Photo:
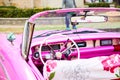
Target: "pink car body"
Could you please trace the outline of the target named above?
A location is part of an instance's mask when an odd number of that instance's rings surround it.
[[[40,55],[38,50],[40,50],[40,49],[36,49],[37,47],[39,48],[44,39],[49,35],[56,34],[61,34],[66,35],[77,43],[80,47],[78,47],[80,51],[79,59],[88,59],[89,61],[89,58],[104,56],[109,56],[115,54],[120,54],[120,33],[116,32],[107,32],[99,30],[94,29],[84,28],[77,29],[78,33],[77,34],[76,30],[67,31],[63,30],[56,30],[50,31],[52,30],[39,31],[34,32],[34,31],[35,20],[41,16],[47,15],[50,13],[55,13],[60,14],[68,12],[81,12],[85,10],[96,11],[96,12],[103,11],[116,11],[120,10],[120,9],[116,8],[74,8],[72,9],[66,9],[47,11],[41,12],[34,15],[30,17],[28,21],[26,22],[23,34],[20,34],[16,35],[16,39],[13,42],[13,44],[7,40],[6,36],[8,35],[4,34],[0,34],[1,35],[0,40],[0,80],[45,80],[42,73],[43,69],[43,65],[40,59],[39,55]],[[53,48],[55,52],[61,49],[61,46],[64,47],[63,44],[64,45],[66,41],[66,37],[63,37],[55,35],[51,38],[48,38],[47,43],[48,44]],[[49,54],[51,50],[47,49],[46,46],[46,42],[45,44],[44,42],[42,47],[45,49],[41,49],[41,52],[43,58],[44,56],[43,60],[46,60],[50,58],[46,58],[48,54]],[[73,47],[70,53],[72,53],[70,56],[70,58],[76,57],[78,56],[78,52],[77,52],[75,47]]]

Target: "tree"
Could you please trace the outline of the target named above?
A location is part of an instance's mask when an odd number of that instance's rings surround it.
[[[105,0],[99,0],[99,2],[105,2]]]
[[[120,0],[113,0],[113,2],[114,2],[116,6],[120,5]]]
[[[105,0],[102,0],[102,2],[105,2]]]

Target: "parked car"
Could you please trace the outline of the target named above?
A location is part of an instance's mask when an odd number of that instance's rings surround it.
[[[55,16],[60,15],[64,16],[63,15],[68,12],[72,12],[80,15],[78,15],[71,17],[71,23],[75,25],[79,25],[77,24],[82,23],[102,22],[106,22],[109,18],[107,16],[94,14],[89,14],[89,12],[93,11],[98,13],[101,12],[116,11],[120,11],[120,9],[118,8],[73,8],[69,9],[64,9],[45,11],[37,13],[33,15],[26,21],[24,29],[23,34],[16,35],[16,40],[14,35],[12,34],[8,35],[6,39],[6,34],[1,34],[0,49],[0,80],[107,80],[114,79],[119,80],[120,78],[120,33],[118,32],[108,32],[96,29],[88,28],[80,28],[73,30],[48,30],[38,31],[34,30],[38,18],[44,16],[44,17],[53,15]],[[79,14],[82,12],[84,14]]]

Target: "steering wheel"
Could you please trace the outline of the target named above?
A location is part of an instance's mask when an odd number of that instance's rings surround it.
[[[40,55],[39,56],[41,60],[41,61],[44,65],[45,63],[42,57],[42,48],[43,44],[47,45],[49,47],[52,54],[51,56],[53,59],[57,59],[55,58],[57,57],[61,58],[61,54],[62,56],[63,54],[69,56],[70,54],[69,50],[70,52],[70,48],[72,48],[74,46],[76,48],[78,55],[77,59],[81,58],[80,57],[80,52],[78,47],[75,41],[71,38],[65,35],[59,34],[54,34],[52,35],[51,35],[47,37],[44,39],[43,40],[41,44],[40,43],[39,53]],[[57,36],[65,37],[67,40],[64,45],[64,48],[61,49],[57,52],[55,52],[53,48],[49,45],[48,44],[46,41],[52,37],[56,38],[54,37]],[[68,41],[71,41],[72,44],[69,46],[65,48],[65,47],[68,43]],[[71,52],[71,54],[72,54],[72,53]],[[58,55],[60,56],[57,56]],[[63,56],[63,58],[64,58],[64,57]]]

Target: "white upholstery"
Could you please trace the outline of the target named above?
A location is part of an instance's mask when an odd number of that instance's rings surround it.
[[[44,66],[44,77],[48,80],[49,80],[51,79],[48,79],[52,73],[54,73],[54,77],[51,80],[108,80],[117,78],[118,77],[114,74],[118,74],[120,76],[119,72],[120,66],[120,55],[112,55],[108,57],[99,57],[87,59],[74,60],[70,61],[62,60],[54,60],[50,61],[52,60],[47,61],[45,65]],[[114,59],[114,63],[110,63],[113,62]],[[118,67],[115,67],[116,66]]]

